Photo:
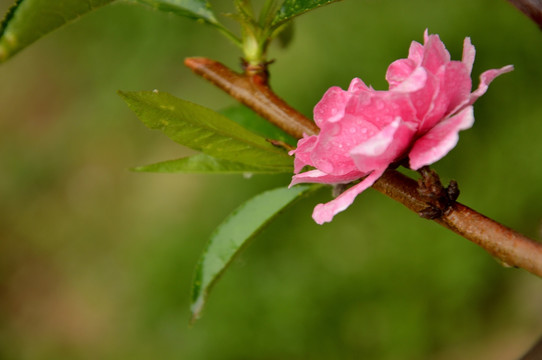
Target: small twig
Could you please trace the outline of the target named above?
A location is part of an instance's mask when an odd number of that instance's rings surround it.
[[[520,360],[538,360],[542,359],[542,338],[540,338],[537,343],[536,342],[533,346]]]
[[[542,29],[542,0],[507,0],[510,2],[520,10],[528,16]]]
[[[459,189],[456,181],[452,180],[448,187],[444,188],[437,173],[428,166],[425,166],[418,170],[421,176],[418,182],[418,186],[417,190],[419,194],[427,199],[428,207],[418,213],[423,218],[432,220],[449,214],[453,209],[453,207],[459,195]]]
[[[509,266],[522,268],[542,278],[542,244],[530,239],[479,213],[460,203],[456,202],[452,206],[452,211],[439,218],[434,219],[434,221],[482,247],[493,256]],[[378,191],[401,203],[414,212],[418,213],[427,207],[427,201],[417,192],[418,186],[416,181],[396,171],[389,170],[372,186]]]
[[[542,278],[542,244],[532,240],[510,229],[459,203],[454,199],[440,216],[433,220],[480,246],[507,265],[522,268]],[[317,134],[319,130],[314,123],[292,108],[280,98],[267,86],[267,82],[259,82],[257,78],[236,73],[219,63],[205,58],[190,58],[185,61],[186,65],[199,75],[205,78],[289,134],[297,138],[301,138],[303,134],[312,135]],[[418,182],[394,170],[387,170],[384,174],[372,187],[378,191],[401,203],[414,212],[419,213],[428,207],[427,197],[418,192]]]

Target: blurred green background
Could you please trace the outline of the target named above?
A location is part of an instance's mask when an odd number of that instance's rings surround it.
[[[202,319],[193,328],[188,327],[190,285],[195,264],[212,230],[235,207],[262,190],[287,184],[290,176],[214,176],[130,173],[130,167],[183,156],[189,152],[159,133],[146,129],[116,94],[116,90],[161,90],[218,110],[233,104],[232,100],[182,66],[183,57],[204,55],[238,68],[240,52],[213,30],[191,21],[120,2],[101,9],[49,35],[0,66],[0,359],[516,359],[542,334],[542,281],[525,271],[504,268],[480,248],[429,221],[424,220],[373,190],[366,191],[350,208],[325,226],[317,226],[310,217],[314,204],[330,199],[328,189],[295,205],[261,234],[232,266],[215,288]],[[516,70],[497,79],[475,106],[476,124],[461,135],[459,145],[435,166],[445,181],[456,178],[462,191],[460,201],[532,237],[540,240],[542,207],[542,32],[507,1],[347,0],[298,18],[290,48],[271,47],[273,88],[290,103],[308,115],[328,86],[346,87],[355,75],[378,89],[385,89],[385,69],[395,59],[406,57],[411,40],[423,41],[423,29],[440,34],[455,60],[460,58],[463,38],[470,35],[477,50],[474,78],[487,69],[514,63]],[[231,10],[230,1],[213,1],[219,11]],[[0,12],[4,13],[12,1],[0,0]]]

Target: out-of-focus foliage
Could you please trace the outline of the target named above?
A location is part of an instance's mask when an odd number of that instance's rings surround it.
[[[284,0],[281,5],[273,20],[273,26],[278,26],[290,20],[295,17],[300,15],[308,11],[330,4],[340,0]]]
[[[148,5],[156,9],[169,12],[194,19],[204,21],[213,25],[219,24],[214,14],[211,10],[211,6],[208,0],[134,0]]]
[[[109,4],[115,0],[71,0],[59,1],[37,0],[16,0],[0,24],[0,62],[4,61],[22,49],[48,33],[66,24],[75,20],[81,16],[102,6]]]
[[[481,249],[433,223],[421,219],[376,192],[368,191],[330,224],[318,227],[309,216],[316,202],[329,200],[329,190],[295,205],[261,233],[224,276],[207,305],[205,317],[192,328],[187,327],[193,269],[213,229],[238,205],[263,190],[288,184],[289,175],[256,175],[249,179],[233,175],[150,174],[129,172],[132,166],[194,154],[144,127],[114,93],[118,90],[158,89],[217,110],[233,105],[232,100],[182,67],[183,57],[204,55],[237,67],[239,51],[209,28],[184,19],[121,3],[99,9],[66,28],[56,31],[0,67],[0,357],[10,359],[136,359],[163,358],[209,359],[332,358],[411,359],[482,359],[517,358],[542,333],[540,280],[522,271],[502,268]],[[455,59],[459,59],[464,36],[470,36],[478,52],[473,72],[514,63],[516,71],[496,80],[486,95],[476,103],[474,128],[462,133],[458,146],[435,166],[442,176],[459,180],[462,202],[532,237],[538,237],[542,215],[541,120],[542,33],[508,2],[458,0],[452,2],[346,0],[296,19],[296,33],[289,49],[270,48],[272,86],[283,98],[307,114],[327,88],[336,84],[344,88],[355,75],[377,88],[385,89],[384,70],[395,58],[406,57],[410,40],[422,41],[423,29],[440,34]],[[6,11],[11,2],[0,0],[0,11]],[[215,0],[215,13],[227,6]]]

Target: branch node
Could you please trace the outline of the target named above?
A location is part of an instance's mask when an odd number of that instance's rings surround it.
[[[274,60],[268,61],[257,65],[251,64],[243,58],[241,58],[241,67],[244,74],[256,84],[259,86],[269,86],[269,73],[268,66],[274,62]]]
[[[455,204],[460,192],[456,181],[452,179],[446,188],[443,187],[438,174],[427,166],[423,166],[418,172],[420,173],[421,177],[418,181],[417,193],[424,199],[428,206],[422,210],[418,212],[419,216],[426,219],[435,220],[445,215],[449,215],[453,210],[453,205]]]

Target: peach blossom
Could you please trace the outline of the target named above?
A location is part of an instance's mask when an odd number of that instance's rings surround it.
[[[330,88],[314,108],[314,120],[320,129],[319,135],[305,136],[299,140],[297,148],[290,153],[295,156],[295,173],[290,186],[300,183],[346,184],[358,180],[362,180],[328,203],[316,205],[312,216],[318,224],[331,221],[334,215],[346,209],[358,195],[373,184],[391,164],[408,157],[410,168],[416,170],[437,161],[447,154],[458,142],[458,131],[470,128],[474,121],[472,104],[485,92],[494,78],[513,69],[511,65],[498,69],[489,70],[481,74],[479,87],[472,93],[471,72],[475,55],[475,50],[468,37],[464,41],[462,61],[453,61],[438,35],[429,35],[426,30],[424,37],[424,45],[413,41],[410,47],[408,58],[395,61],[389,66],[386,75],[390,90],[378,91],[366,86],[361,79],[354,78],[346,92],[338,87]],[[311,166],[312,170],[301,172],[305,166]]]

